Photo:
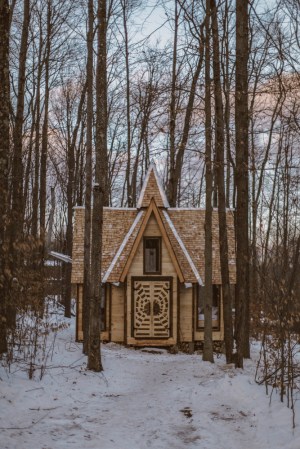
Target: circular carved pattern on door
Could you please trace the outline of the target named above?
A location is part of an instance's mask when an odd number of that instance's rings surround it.
[[[148,317],[150,314],[151,310],[150,301],[148,301],[148,302],[144,304],[144,312]]]
[[[170,285],[170,281],[145,281],[135,281],[134,288],[134,337],[153,338],[168,338],[170,331],[169,315]]]
[[[158,316],[161,312],[160,304],[156,301],[154,301],[153,306],[153,314],[154,316]]]

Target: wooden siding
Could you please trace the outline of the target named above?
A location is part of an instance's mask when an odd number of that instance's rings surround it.
[[[131,312],[132,314],[131,307],[132,303],[129,299],[132,297],[131,286],[132,285],[131,278],[135,276],[144,276],[143,269],[143,240],[141,240],[128,272],[127,279],[127,336],[127,344],[131,345],[142,346],[174,345],[177,341],[177,274],[174,267],[163,238],[162,240],[162,276],[169,276],[173,278],[173,283],[172,296],[173,300],[172,311],[172,337],[166,340],[161,339],[161,340],[156,339],[152,340],[147,339],[143,340],[133,338],[131,334]],[[153,215],[152,215],[149,220],[144,233],[144,236],[161,236],[161,233],[157,223]],[[147,278],[151,278],[151,276],[147,274]]]
[[[124,286],[117,287],[113,285],[111,287],[111,296],[112,294],[111,303],[112,308],[111,313],[111,341],[116,342],[124,342]]]
[[[83,341],[83,331],[82,327],[83,317],[83,299],[82,301],[83,295],[83,285],[78,284],[77,287],[77,301],[76,326],[76,341]]]
[[[180,317],[179,328],[179,341],[184,342],[189,342],[193,341],[193,288],[186,288],[184,285],[180,285],[179,293],[180,295],[180,309],[179,313]]]

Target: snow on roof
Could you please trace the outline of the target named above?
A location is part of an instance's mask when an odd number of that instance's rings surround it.
[[[186,248],[177,231],[170,217],[167,212],[168,211],[163,211],[163,213],[173,233],[183,252],[185,256],[188,261],[191,268],[197,280],[198,284],[202,286],[204,285],[200,275],[193,262]]]
[[[187,211],[205,211],[205,209],[204,208],[192,207],[170,207],[169,210],[172,211],[176,212]]]
[[[49,254],[50,255],[53,257],[58,259],[64,262],[68,263],[72,263],[72,258],[70,256],[60,253],[52,251],[50,251]]]
[[[138,209],[135,207],[118,207],[110,206],[106,206],[102,209],[107,210],[112,210],[129,211],[127,210],[131,211],[135,211]]]
[[[103,277],[102,281],[103,283],[107,282],[108,278],[124,249],[137,224],[140,220],[144,213],[143,211],[139,211],[139,212],[135,218],[129,230],[125,236],[124,239],[121,244],[112,261],[109,267]]]
[[[142,188],[139,198],[137,206],[137,208],[140,208],[144,206],[144,201],[146,190],[151,188],[149,182],[151,174],[153,173],[158,189],[158,193],[162,202],[162,205],[167,208],[169,207],[169,203],[168,201],[163,187],[158,173],[154,161],[152,160],[148,169]],[[152,191],[150,195],[154,196],[156,192]]]
[[[162,195],[158,185],[153,162],[148,172],[148,185],[145,179],[144,198],[142,202],[142,209],[105,207],[103,215],[102,268],[103,282],[119,282],[121,276],[129,255],[142,223],[142,216],[153,199],[157,207],[177,260],[186,283],[192,283],[199,282],[202,286],[205,274],[205,210],[196,208],[165,208]],[[72,260],[72,283],[83,283],[84,226],[84,209],[80,207],[75,209],[75,218]],[[234,218],[233,211],[227,211],[228,248],[230,283],[236,284],[235,245]],[[213,283],[220,284],[221,280],[219,245],[219,223],[217,211],[213,211],[213,223],[212,228],[213,242]],[[62,255],[64,261],[70,261],[69,256]]]

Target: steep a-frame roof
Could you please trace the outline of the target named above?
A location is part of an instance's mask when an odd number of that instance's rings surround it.
[[[173,223],[198,271],[203,281],[205,278],[205,261],[204,257],[205,243],[205,210],[193,208],[187,209],[173,208],[169,208],[167,212]],[[217,284],[221,284],[220,254],[219,249],[219,228],[218,211],[213,209],[212,218],[212,237],[213,259],[213,283]],[[230,280],[232,284],[236,284],[236,265],[235,246],[234,223],[234,215],[232,210],[228,210],[226,214],[227,225],[229,270]]]
[[[184,283],[184,277],[179,263],[165,228],[160,214],[157,207],[154,199],[152,198],[149,206],[146,211],[142,224],[139,230],[135,240],[131,248],[127,259],[124,266],[120,279],[121,283],[125,280],[126,276],[139,244],[143,236],[144,231],[150,218],[152,214],[154,215],[163,238],[177,274],[180,281]]]
[[[204,259],[205,237],[204,227],[205,219],[205,210],[193,208],[170,208],[154,163],[150,164],[139,199],[137,208],[104,208],[103,228],[102,275],[103,282],[123,282],[134,256],[150,216],[154,215],[178,276],[181,282],[202,284],[205,277],[205,263]],[[76,208],[72,258],[73,262],[72,273],[72,283],[83,283],[83,251],[84,229],[84,208]],[[219,238],[218,215],[217,211],[213,211],[213,283],[221,284],[221,277],[219,247]],[[227,211],[227,220],[229,256],[229,270],[231,284],[236,282],[234,223],[233,211]]]
[[[164,190],[161,181],[157,172],[156,166],[153,161],[152,161],[148,169],[143,185],[137,205],[137,208],[148,207],[152,198],[154,199],[157,206],[162,207],[168,208],[169,204]]]
[[[127,234],[129,243],[134,240],[139,229],[141,222],[137,218],[138,212],[136,208],[117,208],[105,207],[103,213],[103,226],[102,249],[102,276],[106,273],[125,238]],[[73,240],[72,263],[72,283],[83,284],[83,268],[84,246],[84,218],[85,212],[84,207],[75,207],[75,214]],[[116,267],[116,276],[112,282],[118,282],[118,278],[122,269],[122,262],[126,256],[127,247],[115,263]],[[120,273],[117,274],[120,265]],[[143,210],[141,214],[145,213]],[[133,230],[133,223],[135,225]]]

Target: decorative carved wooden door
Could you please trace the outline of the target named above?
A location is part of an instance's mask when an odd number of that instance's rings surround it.
[[[133,336],[136,338],[169,338],[170,334],[170,301],[171,279],[149,280],[138,279],[140,280],[133,280],[133,287],[134,291],[133,298]]]

